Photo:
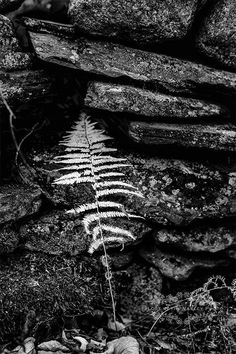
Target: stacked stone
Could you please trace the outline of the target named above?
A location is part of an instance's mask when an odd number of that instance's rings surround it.
[[[138,0],[123,1],[70,0],[69,14],[75,27],[60,26],[34,20],[26,21],[34,49],[39,61],[67,67],[89,78],[84,105],[90,115],[101,120],[112,130],[119,130],[123,141],[130,144],[129,151],[123,148],[121,155],[128,159],[134,169],[125,171],[128,180],[138,187],[144,195],[143,201],[130,196],[126,202],[125,208],[144,217],[143,222],[122,221],[137,237],[139,243],[128,247],[128,253],[113,255],[113,269],[132,267],[137,253],[150,264],[157,293],[161,291],[162,279],[187,280],[196,269],[226,266],[230,270],[235,259],[235,226],[232,221],[236,214],[236,175],[233,167],[236,133],[234,117],[234,102],[236,90],[235,64],[234,15],[236,6],[233,0],[208,3],[206,15],[198,5],[198,0],[181,0],[165,2]],[[98,284],[94,279],[99,273],[96,262],[88,267],[88,262],[84,254],[88,249],[89,237],[85,236],[81,223],[54,206],[74,207],[75,197],[85,201],[89,194],[88,186],[68,189],[50,185],[55,176],[45,173],[41,178],[45,178],[50,186],[47,193],[54,205],[50,210],[44,208],[41,194],[33,189],[23,191],[16,207],[13,207],[13,201],[18,194],[15,190],[6,192],[3,188],[2,230],[0,240],[3,255],[23,248],[25,253],[18,260],[10,254],[7,266],[3,261],[0,267],[0,276],[8,286],[10,277],[11,300],[14,305],[18,300],[16,294],[20,293],[23,300],[32,292],[31,304],[37,302],[38,289],[43,288],[42,296],[52,291],[51,282],[65,304],[66,310],[73,312],[68,303],[68,297],[74,298],[77,290],[74,284],[80,281],[79,264],[82,260],[94,277],[86,277],[86,283],[77,297],[75,307],[80,302],[81,313],[91,306],[84,303],[83,292],[93,287],[96,299],[99,303]],[[35,155],[31,163],[45,171],[50,170],[49,163],[56,153],[45,151]],[[192,44],[199,56],[183,59],[181,53],[174,52],[181,43],[188,45]],[[63,286],[63,275],[58,271],[66,267],[69,274],[66,292]],[[53,301],[49,296],[47,306],[48,314],[53,308]],[[19,287],[20,272],[26,274]],[[201,12],[204,18],[202,22],[196,20]],[[139,241],[148,236],[148,241],[145,245]],[[15,272],[5,272],[11,267]],[[5,296],[10,288],[5,286]],[[16,273],[18,263],[20,271]]]

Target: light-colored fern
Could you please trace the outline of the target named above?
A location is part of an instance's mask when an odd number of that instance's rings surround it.
[[[132,195],[143,198],[142,194],[132,185],[120,179],[125,175],[118,170],[129,166],[126,159],[113,156],[108,154],[117,150],[106,146],[104,142],[113,139],[106,135],[102,129],[95,128],[97,123],[91,121],[86,113],[82,113],[80,119],[59,144],[65,146],[65,153],[55,158],[54,163],[64,165],[57,170],[64,174],[55,180],[53,184],[62,185],[66,185],[86,183],[90,183],[94,191],[94,202],[81,205],[66,212],[77,215],[81,217],[86,233],[92,235],[91,244],[88,251],[91,253],[104,243],[124,243],[129,239],[135,239],[130,231],[115,226],[114,223],[108,224],[118,218],[136,218],[135,215],[126,213],[123,205],[119,203],[109,200],[110,197]],[[111,234],[110,236],[104,237],[102,231],[106,231],[106,235]],[[106,219],[106,224],[103,223]]]

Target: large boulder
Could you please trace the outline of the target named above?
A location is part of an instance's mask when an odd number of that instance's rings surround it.
[[[236,25],[236,4],[235,0],[222,0],[220,1],[216,1],[211,11],[205,18],[200,28],[197,38],[197,45],[201,53],[208,57],[210,59],[217,64],[219,64],[231,70],[236,70],[236,33],[235,29]]]
[[[91,108],[99,109],[112,112],[116,112],[129,113],[149,117],[150,121],[157,121],[165,119],[183,122],[188,119],[191,121],[197,121],[203,118],[209,119],[220,118],[223,120],[228,118],[229,114],[225,108],[219,105],[210,103],[206,101],[188,98],[170,96],[130,86],[126,86],[109,83],[95,82],[90,82],[85,99],[85,105]]]
[[[15,33],[12,22],[6,17],[0,14],[0,70],[22,70],[31,67],[32,63],[32,56],[29,54],[22,51]]]
[[[145,0],[130,0],[125,2],[121,0],[109,0],[105,2],[98,0],[71,0],[69,7],[69,14],[72,19],[72,21],[79,30],[91,35],[113,38],[117,40],[134,42],[140,44],[152,44],[161,43],[172,40],[178,40],[185,37],[192,23],[197,4],[197,0],[192,0],[188,1],[184,0],[167,1]]]
[[[49,25],[37,23],[31,26],[31,22],[27,25],[33,29],[29,33],[38,58],[49,63],[53,63],[72,68],[94,75],[104,76],[108,79],[113,78],[125,80],[131,83],[137,84],[138,83],[147,88],[151,86],[154,91],[160,91],[178,95],[185,94],[196,97],[201,97],[206,96],[211,98],[217,95],[234,97],[236,89],[236,79],[234,74],[224,71],[220,71],[203,65],[158,54],[127,47],[122,45],[105,42],[95,41],[83,38],[78,39],[70,38],[65,38],[69,35],[56,35],[54,30]],[[34,30],[45,32],[43,33],[35,33]]]

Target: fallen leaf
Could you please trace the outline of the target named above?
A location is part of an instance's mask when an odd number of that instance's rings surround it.
[[[80,348],[79,349],[83,352],[85,352],[87,348],[88,342],[86,339],[80,336],[77,336],[73,337],[74,340],[78,342],[79,342],[80,346]]]
[[[107,343],[108,350],[103,354],[139,354],[139,344],[136,339],[130,336],[124,336],[117,339],[116,339]]]
[[[9,353],[16,354],[36,354],[35,345],[34,346],[35,339],[33,337],[29,337],[24,340],[23,345],[21,345],[17,346],[12,352]]]
[[[51,352],[61,351],[67,353],[71,351],[67,348],[67,347],[63,345],[59,342],[55,340],[50,340],[52,341],[44,342],[38,345],[37,349],[41,351],[53,351]]]
[[[108,328],[114,331],[121,331],[125,330],[126,326],[122,323],[118,321],[114,321],[111,319],[109,319],[108,322]]]

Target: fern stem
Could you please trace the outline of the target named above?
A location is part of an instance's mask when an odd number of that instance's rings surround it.
[[[94,179],[94,185],[93,183],[95,194],[95,200],[97,213],[99,217],[98,220],[98,224],[101,238],[103,247],[106,264],[105,264],[107,272],[107,276],[106,278],[108,282],[109,289],[112,305],[113,314],[113,318],[115,326],[116,326],[116,315],[115,302],[114,295],[113,293],[111,280],[112,276],[111,271],[109,266],[107,252],[104,239],[102,227],[101,223],[100,210],[98,197],[97,192],[96,183],[96,176],[94,168],[93,160],[93,156],[91,153],[91,146],[89,138],[87,134],[87,120],[85,120],[85,134],[89,147],[89,152],[91,160],[91,168],[92,176]]]

